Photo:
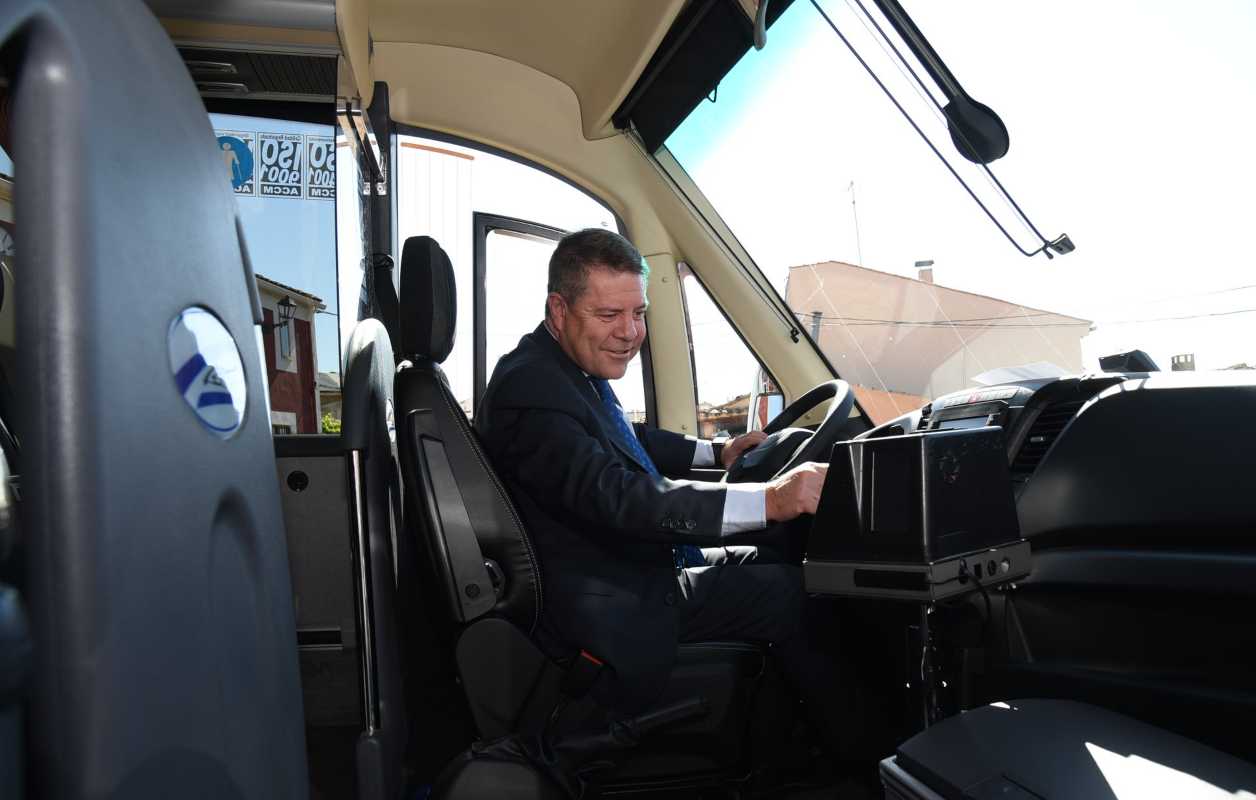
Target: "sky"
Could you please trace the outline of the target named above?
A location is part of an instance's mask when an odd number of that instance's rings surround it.
[[[327,200],[277,197],[247,196],[237,194],[236,198],[251,262],[256,273],[320,298],[327,308],[318,314],[315,324],[317,369],[322,372],[339,372],[340,351],[336,259],[335,203]],[[335,132],[333,126],[265,118],[210,114],[211,123],[216,131],[228,131],[308,134],[332,137]],[[259,165],[255,163],[254,172],[259,172]]]
[[[990,167],[1048,239],[1067,232],[1079,248],[1068,256],[1024,258],[1010,246],[878,89],[808,0],[797,0],[769,32],[767,48],[749,54],[666,143],[779,290],[790,266],[836,259],[914,277],[914,261],[932,259],[936,283],[1091,320],[1096,328],[1082,343],[1085,367],[1098,368],[1098,355],[1142,347],[1167,370],[1171,354],[1194,352],[1200,369],[1256,362],[1256,262],[1245,240],[1255,206],[1256,148],[1252,148],[1256,57],[1246,40],[1256,28],[1256,4],[1219,0],[1203,6],[1151,0],[1038,4],[974,0],[964,3],[903,3],[969,95],[995,109],[1010,131],[1010,151]],[[920,97],[866,31],[853,0],[823,0],[820,4],[966,180],[1027,249],[1036,248],[977,168],[958,156],[936,111]]]

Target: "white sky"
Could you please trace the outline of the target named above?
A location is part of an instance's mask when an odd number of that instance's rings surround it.
[[[1065,257],[1027,259],[1012,249],[915,134],[806,0],[798,0],[769,34],[767,50],[749,54],[721,86],[715,103],[704,103],[668,144],[779,289],[789,266],[835,259],[914,276],[913,261],[933,258],[936,283],[1093,320],[1098,329],[1082,342],[1088,366],[1097,367],[1098,355],[1142,346],[1167,370],[1171,354],[1194,352],[1200,369],[1256,361],[1256,314],[1244,313],[1179,321],[1125,322],[1256,308],[1256,265],[1246,241],[1256,181],[1256,150],[1252,146],[1256,60],[1246,40],[1256,31],[1256,4],[1234,1],[1202,5],[1167,2],[1018,3],[977,0],[963,4],[911,2],[905,5],[969,94],[997,110],[1010,130],[1011,150],[991,167],[1046,236],[1069,232],[1079,249]],[[882,55],[843,0],[826,0],[821,4],[918,121],[983,198],[994,198],[978,169],[959,158],[935,115]],[[861,249],[856,242],[848,185],[855,182]],[[1004,221],[1012,219],[997,199],[987,204]]]

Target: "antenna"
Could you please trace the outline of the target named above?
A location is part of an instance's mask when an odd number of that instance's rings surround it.
[[[863,267],[863,260],[857,213],[855,187],[853,179],[848,186],[848,190],[851,195],[852,214],[856,239],[857,251],[859,266]]]

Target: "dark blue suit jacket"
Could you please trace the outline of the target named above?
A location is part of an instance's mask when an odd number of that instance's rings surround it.
[[[673,542],[712,546],[719,544],[725,491],[721,484],[653,478],[631,454],[587,378],[541,324],[497,364],[477,414],[476,427],[498,473],[502,476],[539,553],[544,591],[541,642],[556,657],[584,649],[610,664],[615,674],[600,689],[601,700],[623,710],[641,709],[660,691],[676,655],[678,589],[671,552]],[[663,475],[685,474],[693,463],[694,440],[675,433],[638,427],[639,439]]]

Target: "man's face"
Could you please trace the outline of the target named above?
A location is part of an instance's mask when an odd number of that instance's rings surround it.
[[[554,334],[564,352],[584,371],[595,378],[616,379],[623,377],[629,363],[637,355],[646,334],[644,316],[647,304],[642,276],[595,266],[588,270],[586,289],[572,304],[556,293],[551,293],[547,300]]]

